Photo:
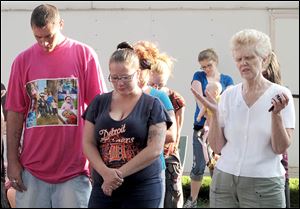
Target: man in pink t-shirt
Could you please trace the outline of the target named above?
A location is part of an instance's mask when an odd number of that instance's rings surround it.
[[[65,37],[61,32],[64,22],[60,17],[57,8],[51,5],[46,4],[35,7],[31,17],[31,27],[37,43],[18,55],[12,65],[8,89],[6,107],[8,111],[7,126],[8,152],[8,177],[17,191],[16,198],[17,207],[86,207],[90,193],[91,187],[88,177],[88,171],[86,158],[83,154],[82,147],[83,128],[84,122],[81,117],[86,106],[96,95],[106,92],[106,87],[96,53],[93,49],[82,43]],[[62,105],[65,98],[72,98],[72,122],[63,112]],[[20,141],[23,131],[23,140],[22,147]],[[52,106],[56,107],[54,112]]]

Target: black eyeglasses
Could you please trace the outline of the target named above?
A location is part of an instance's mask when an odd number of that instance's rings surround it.
[[[128,75],[119,76],[117,75],[109,75],[108,80],[111,82],[115,82],[115,83],[119,81],[125,82],[129,82],[132,81],[133,78],[136,72],[132,73],[134,74]]]

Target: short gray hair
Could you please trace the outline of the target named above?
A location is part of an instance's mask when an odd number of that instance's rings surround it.
[[[268,35],[260,31],[253,29],[245,29],[236,33],[231,39],[231,50],[233,51],[239,48],[247,46],[254,46],[255,50],[255,53],[259,56],[263,58],[267,58],[272,52],[272,48],[270,39]]]

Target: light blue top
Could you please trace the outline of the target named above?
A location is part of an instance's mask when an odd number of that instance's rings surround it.
[[[174,110],[174,108],[173,107],[170,99],[166,93],[160,90],[158,90],[154,88],[150,87],[150,91],[149,95],[156,97],[160,100],[166,109],[167,111]],[[164,156],[162,152],[160,156],[160,157],[162,164],[162,169],[166,170],[166,166]]]

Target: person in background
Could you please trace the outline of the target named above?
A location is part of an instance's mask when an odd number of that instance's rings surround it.
[[[12,186],[12,184],[7,177],[6,171],[7,165],[7,152],[6,131],[6,122],[7,112],[5,108],[6,94],[6,89],[5,85],[1,82],[1,109],[2,107],[1,116],[1,192],[3,196],[2,198],[3,202],[3,207],[7,207],[7,203],[9,207],[14,208],[16,207],[15,198],[16,191]]]
[[[200,111],[201,106],[201,102],[196,98],[196,108],[194,116],[194,121],[193,144],[193,166],[190,174],[191,180],[191,192],[189,197],[184,205],[184,208],[190,208],[197,207],[197,203],[198,195],[200,190],[205,169],[206,163],[204,156],[202,147],[203,141],[203,135],[206,131],[203,129],[205,121],[205,117],[202,117],[200,121],[197,121],[197,117]],[[191,84],[192,88],[196,90],[200,95],[206,96],[206,87],[209,82],[217,82],[221,83],[222,87],[222,92],[227,88],[233,85],[233,81],[231,77],[222,73],[220,73],[217,67],[219,62],[218,56],[214,49],[205,49],[199,53],[198,57],[198,61],[200,65],[201,70],[196,72],[195,73]]]
[[[164,208],[182,208],[183,204],[183,194],[181,180],[183,169],[181,165],[180,160],[178,149],[179,142],[181,134],[181,131],[184,119],[185,101],[183,97],[177,92],[168,88],[167,86],[167,82],[171,75],[173,67],[173,59],[169,56],[164,53],[163,54],[159,54],[155,62],[151,67],[150,74],[150,78],[148,84],[153,87],[166,93],[169,97],[171,101],[174,108],[177,127],[176,142],[166,143],[164,147],[164,156],[166,163],[166,192],[164,202]]]
[[[276,55],[274,51],[273,50],[270,58],[270,62],[267,66],[266,71],[265,69],[262,73],[265,78],[272,82],[277,84],[282,85],[280,69],[280,66]],[[287,151],[282,154],[282,158],[281,162],[285,169],[285,192],[286,208],[290,208],[290,193],[289,182],[288,163],[288,155]]]
[[[28,115],[32,106],[31,92],[27,92],[28,86],[36,86],[35,92],[37,96],[48,91],[52,92],[54,98],[58,98],[58,87],[62,80],[67,79],[79,85],[75,96],[78,100],[77,105],[78,115],[82,114],[87,104],[97,95],[107,91],[103,78],[97,55],[93,49],[87,45],[66,37],[62,33],[64,22],[60,17],[58,10],[54,5],[43,4],[33,9],[30,22],[32,31],[37,43],[19,54],[13,62],[11,70],[7,94],[6,108],[8,112],[7,117],[8,170],[8,177],[12,183],[12,187],[16,189],[16,206],[34,208],[70,207],[81,208],[87,207],[91,189],[87,160],[83,153],[82,142],[84,120],[79,118],[77,124],[73,126],[58,123],[58,119],[53,122],[52,117],[36,118],[36,121],[26,125]],[[20,140],[23,134],[23,141],[22,148]]]
[[[151,68],[156,62],[160,53],[158,47],[154,43],[147,41],[139,41],[133,45],[135,51],[139,58],[141,71],[139,75],[139,86],[145,93],[158,98],[162,102],[168,113],[173,123],[171,127],[167,131],[165,142],[165,144],[168,144],[176,142],[177,132],[175,113],[171,101],[166,93],[160,90],[158,90],[148,85],[150,77]],[[166,189],[165,181],[165,175],[166,165],[163,153],[163,151],[160,157],[162,162],[162,171],[161,176],[163,180],[162,189],[161,204],[160,202],[159,208],[163,208],[164,206],[165,193]]]
[[[208,142],[208,134],[209,130],[210,118],[212,117],[212,113],[209,109],[202,105],[201,109],[197,117],[197,121],[199,122],[204,115],[205,119],[205,123],[204,123],[202,139],[200,142],[202,143],[203,153],[207,167],[209,168],[210,175],[212,178],[214,168],[217,160],[219,157],[219,155],[213,152]],[[206,92],[207,92],[214,97],[213,98],[217,101],[219,101],[222,90],[222,85],[218,82],[214,81],[212,82],[208,82],[207,86],[206,87]]]
[[[119,44],[117,49],[111,56],[109,62],[109,80],[113,87],[113,91],[96,97],[89,106],[83,116],[85,120],[84,138],[83,145],[85,154],[89,160],[93,168],[93,187],[89,203],[89,208],[157,208],[160,203],[162,192],[161,172],[162,168],[161,161],[159,157],[162,152],[167,130],[172,123],[165,109],[157,98],[147,95],[139,88],[138,81],[140,70],[139,59],[132,47],[130,48],[121,48]]]
[[[1,103],[3,110],[4,121],[6,122],[7,120],[7,110],[5,109],[6,95],[6,88],[4,84],[2,82],[1,84]]]
[[[4,162],[4,153],[3,138],[6,127],[5,119],[4,116],[3,111],[3,107],[1,104],[1,208],[9,208],[10,206],[7,197],[7,190],[5,187],[6,178],[6,174]],[[1,101],[3,96],[4,98],[5,92],[6,94],[5,89],[2,89],[2,85],[4,86],[1,82]]]
[[[3,152],[6,150],[6,146],[4,146],[4,143],[6,143],[4,137],[4,135],[6,135],[6,121],[7,112],[5,108],[6,94],[6,88],[4,84],[2,82],[1,85],[1,122],[1,160],[1,180],[4,180],[5,183],[6,167],[6,156],[4,159],[4,157],[6,154],[6,152]]]
[[[285,171],[281,161],[282,155],[291,144],[292,134],[295,127],[295,110],[292,95],[289,89],[280,85],[271,82],[265,78],[262,73],[265,69],[272,53],[272,48],[270,38],[265,33],[252,29],[245,29],[235,34],[231,40],[231,48],[234,60],[242,78],[242,82],[235,86],[226,90],[222,95],[218,106],[216,102],[210,94],[205,98],[192,89],[195,96],[207,107],[213,112],[208,139],[213,151],[222,154],[216,165],[210,189],[210,208],[223,207],[271,208],[285,207],[285,197],[284,193]]]

